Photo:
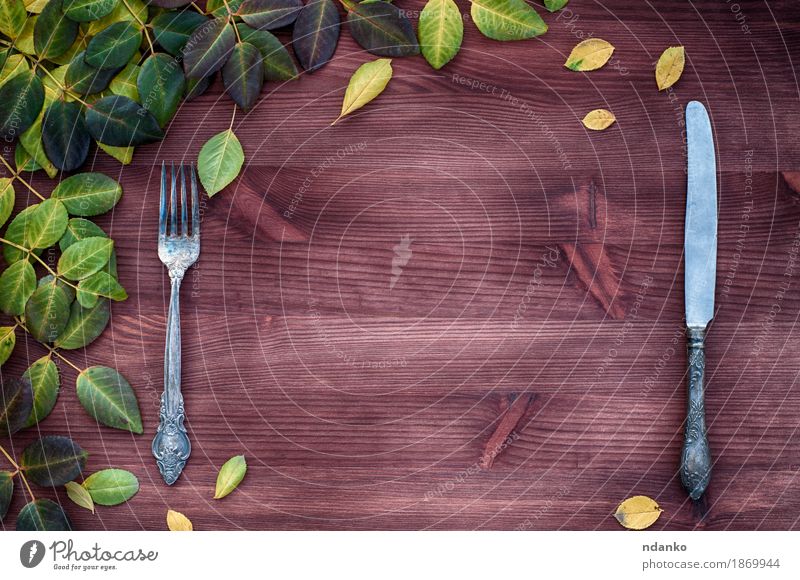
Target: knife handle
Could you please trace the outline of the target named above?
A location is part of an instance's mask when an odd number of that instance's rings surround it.
[[[699,499],[709,484],[711,473],[711,454],[707,436],[704,399],[705,387],[704,380],[705,366],[705,356],[704,345],[706,328],[688,327],[687,331],[688,351],[688,403],[680,472],[682,484],[693,500]]]

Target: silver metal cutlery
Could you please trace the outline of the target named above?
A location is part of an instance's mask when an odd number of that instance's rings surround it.
[[[717,251],[717,183],[715,150],[711,126],[707,111],[701,103],[692,101],[686,107],[686,125],[688,144],[687,204],[685,223],[684,257],[685,263],[685,307],[688,347],[688,404],[680,471],[682,483],[692,499],[699,500],[710,482],[712,462],[705,418],[705,342],[707,327],[714,314],[714,303]]]
[[[167,167],[162,163],[158,244],[158,256],[168,271],[171,283],[171,294],[168,314],[164,369],[164,391],[161,398],[160,423],[152,445],[152,451],[163,479],[168,485],[172,485],[179,477],[190,455],[191,446],[184,423],[185,418],[184,403],[181,386],[180,286],[187,269],[197,261],[200,251],[200,208],[196,173],[193,165],[179,167],[177,171],[174,165],[169,166],[169,196],[167,195],[168,185]],[[191,191],[191,227],[189,221],[189,205],[187,197],[187,172]]]

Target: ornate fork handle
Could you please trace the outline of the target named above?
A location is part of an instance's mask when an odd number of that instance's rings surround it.
[[[152,445],[152,451],[163,478],[168,485],[172,485],[179,477],[190,454],[191,446],[184,424],[185,415],[183,397],[181,391],[181,343],[180,320],[180,287],[184,272],[179,270],[170,270],[171,294],[168,316],[165,355],[165,388],[161,398],[160,423]]]

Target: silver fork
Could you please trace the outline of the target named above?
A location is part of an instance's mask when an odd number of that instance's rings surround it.
[[[171,163],[171,184],[169,201],[167,197],[167,168],[162,162],[158,249],[159,258],[168,269],[171,285],[171,295],[168,314],[164,369],[165,385],[161,399],[160,423],[152,445],[152,451],[162,476],[168,485],[172,485],[179,477],[190,454],[191,446],[184,424],[185,415],[183,397],[181,391],[181,347],[179,298],[181,282],[187,269],[195,263],[200,254],[200,211],[197,182],[194,166],[189,166],[192,202],[192,215],[191,232],[189,231],[185,166],[180,166],[178,173]],[[178,177],[180,177],[180,207],[177,193]],[[181,216],[180,232],[178,228],[178,211]]]

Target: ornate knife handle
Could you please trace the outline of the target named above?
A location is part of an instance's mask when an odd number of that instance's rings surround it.
[[[682,484],[693,500],[699,499],[709,484],[711,473],[711,454],[707,436],[704,398],[705,386],[704,382],[705,362],[704,342],[707,328],[687,328],[688,350],[688,409],[685,429],[680,471]]]
[[[170,486],[178,479],[190,454],[191,446],[184,423],[185,415],[183,398],[181,392],[181,343],[179,298],[182,273],[170,271],[171,295],[168,316],[165,355],[165,388],[161,398],[160,423],[152,445],[152,451],[164,481]]]

